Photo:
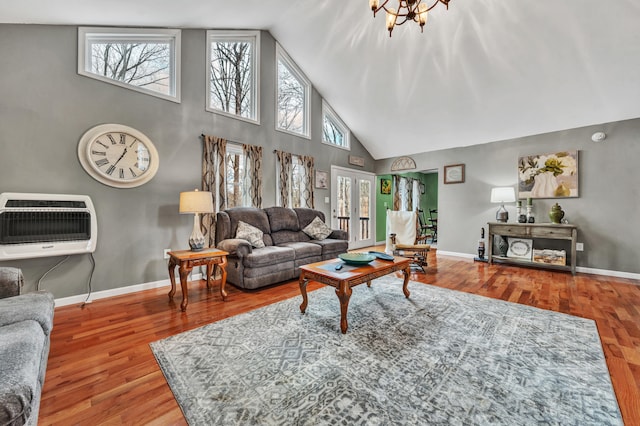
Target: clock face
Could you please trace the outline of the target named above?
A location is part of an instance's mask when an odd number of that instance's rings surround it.
[[[144,134],[130,127],[116,124],[105,124],[94,127],[84,134],[78,146],[78,156],[83,167],[93,178],[106,185],[123,188],[129,188],[141,185],[149,181],[157,171],[159,163],[158,153],[153,144]]]

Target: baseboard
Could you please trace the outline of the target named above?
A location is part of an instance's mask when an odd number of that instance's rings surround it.
[[[640,273],[632,273],[620,271],[616,271],[593,268],[583,267],[577,266],[576,271],[578,272],[597,275],[608,276],[619,278],[623,278],[636,280],[640,280]],[[472,259],[477,255],[471,254],[446,251],[438,250],[437,255],[441,255],[471,259]]]
[[[89,293],[89,295],[85,294],[55,299],[55,306],[57,307],[85,303],[90,303],[96,300],[152,289],[170,286],[170,281],[167,277],[167,279],[151,282],[129,286]],[[190,275],[189,281],[194,280],[199,280],[203,277],[201,273],[199,273]],[[176,281],[179,285],[179,277],[176,277]]]

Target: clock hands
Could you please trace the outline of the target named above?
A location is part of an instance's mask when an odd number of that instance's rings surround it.
[[[124,151],[123,152],[118,159],[113,165],[114,166],[116,166],[121,159],[122,161],[122,158],[126,155],[128,148],[125,147]]]

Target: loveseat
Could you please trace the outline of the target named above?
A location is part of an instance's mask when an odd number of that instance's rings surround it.
[[[254,289],[298,277],[300,272],[300,266],[333,258],[348,250],[348,237],[346,231],[330,229],[325,223],[325,215],[317,210],[306,208],[295,208],[271,207],[263,209],[244,207],[237,207],[216,213],[215,247],[229,252],[227,270],[227,281],[240,288]],[[247,226],[254,229],[253,242],[252,237],[238,238],[239,230],[246,230]],[[318,224],[322,235],[310,236],[310,229]]]
[[[45,375],[50,345],[50,333],[53,325],[54,301],[52,294],[44,291],[20,294],[23,278],[21,270],[16,268],[0,267],[0,425],[37,425],[41,393]]]

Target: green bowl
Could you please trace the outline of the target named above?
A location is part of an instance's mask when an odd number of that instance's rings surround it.
[[[344,253],[337,256],[346,263],[352,265],[364,265],[369,263],[373,261],[377,257],[373,254],[367,253],[361,253],[356,252],[352,253]]]

